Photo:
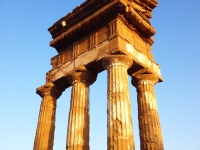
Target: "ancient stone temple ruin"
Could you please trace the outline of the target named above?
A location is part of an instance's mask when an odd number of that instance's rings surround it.
[[[140,146],[140,150],[164,150],[160,124],[154,87],[155,84],[162,81],[159,65],[154,60],[151,50],[154,41],[152,37],[155,33],[155,29],[152,26],[149,19],[152,17],[152,11],[157,5],[157,0],[87,0],[55,23],[48,29],[53,39],[49,44],[57,50],[58,54],[51,59],[52,69],[46,73],[46,83],[42,86],[37,88],[37,92],[42,98],[34,145],[34,150],[52,150],[54,141],[56,105],[57,100],[68,87],[72,86],[68,125],[66,148],[68,150],[89,150],[89,127],[90,123],[89,108],[89,91],[90,85],[95,83],[98,74],[107,69],[107,150],[135,150],[131,111],[131,107],[128,83],[128,75],[132,77],[132,84],[136,89],[137,93]]]

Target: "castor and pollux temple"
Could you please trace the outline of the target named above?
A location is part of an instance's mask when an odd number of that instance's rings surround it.
[[[89,150],[89,127],[90,123],[89,108],[89,88],[96,80],[98,73],[107,70],[107,150],[135,150],[131,111],[131,106],[128,82],[128,75],[132,77],[132,84],[136,89],[137,93],[140,148],[142,150],[164,150],[163,141],[157,106],[156,97],[154,91],[154,85],[162,80],[161,73],[159,65],[155,62],[151,51],[154,41],[152,37],[156,32],[149,20],[152,16],[152,10],[158,5],[158,0],[87,0],[55,23],[48,29],[53,39],[49,44],[57,50],[58,54],[51,59],[52,69],[46,73],[46,83],[42,86],[37,88],[37,92],[42,98],[34,144],[34,150],[53,150],[55,124],[56,104],[57,100],[65,89],[72,86],[66,145],[66,150]]]

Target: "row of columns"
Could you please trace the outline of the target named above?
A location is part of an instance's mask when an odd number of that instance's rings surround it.
[[[102,62],[103,67],[107,70],[108,80],[107,97],[108,101],[107,106],[107,125],[108,129],[107,150],[135,150],[133,132],[130,97],[129,91],[127,70],[132,66],[132,61],[128,56],[122,55],[112,55],[104,58]],[[89,86],[95,82],[97,75],[89,71],[83,67],[80,68],[66,77],[67,81],[72,85],[71,99],[68,124],[67,139],[66,150],[89,150],[89,121]],[[132,77],[132,83],[136,88],[137,92],[138,110],[139,129],[140,135],[140,150],[164,150],[161,129],[154,90],[154,85],[158,82],[158,78],[152,74],[140,74]],[[41,105],[34,145],[34,150],[52,150],[54,138],[55,122],[56,101],[63,91],[51,83],[48,83],[37,89],[37,93],[43,98]]]

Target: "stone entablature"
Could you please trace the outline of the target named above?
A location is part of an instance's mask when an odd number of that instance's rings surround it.
[[[158,0],[100,0],[87,0],[79,6],[74,9],[73,11],[62,18],[60,19],[55,23],[48,29],[50,32],[53,38],[54,38],[60,34],[61,33],[63,33],[63,26],[62,21],[66,22],[65,26],[64,24],[65,30],[70,28],[73,25],[85,17],[87,17],[91,15],[93,12],[96,16],[97,15],[96,10],[103,8],[105,9],[104,7],[111,8],[110,6],[114,5],[122,7],[123,5],[126,6],[133,6],[136,10],[138,12],[142,12],[142,14],[148,18],[151,18],[152,16],[151,11],[157,6],[158,2]],[[100,13],[100,12],[101,11],[97,12]]]
[[[105,41],[109,42],[115,38],[122,38],[122,40],[126,41],[132,45],[137,51],[142,53],[146,56],[152,61],[154,61],[153,56],[151,52],[151,43],[144,37],[139,36],[133,28],[132,29],[128,27],[127,26],[125,20],[120,20],[123,18],[118,17],[118,19],[112,21],[100,28],[83,38],[73,43],[69,46],[63,50],[57,55],[51,59],[52,69],[53,69],[57,68],[61,66],[65,63],[76,58],[77,56],[98,46]],[[112,51],[113,50],[109,48],[108,52]],[[116,46],[112,48],[116,49],[118,47]]]
[[[84,3],[85,4],[76,8],[73,12],[62,18],[53,25],[49,30],[52,35],[53,39],[50,44],[53,47],[59,52],[63,50],[68,46],[71,45],[71,42],[86,36],[91,30],[95,30],[98,25],[107,23],[113,18],[119,14],[123,16],[128,23],[130,27],[134,28],[142,35],[146,37],[146,40],[149,40],[149,43],[153,43],[151,36],[155,35],[155,30],[151,25],[148,19],[151,15],[152,8],[148,7],[149,3],[144,5],[145,2],[138,0],[134,2],[127,0],[105,0],[100,2],[99,0],[91,0]],[[86,9],[88,7],[91,9]],[[95,5],[95,7],[91,6]]]

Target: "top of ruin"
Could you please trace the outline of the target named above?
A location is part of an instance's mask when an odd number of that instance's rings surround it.
[[[162,80],[159,65],[154,62],[153,54],[151,52],[152,44],[154,43],[153,36],[156,32],[150,22],[150,18],[152,17],[152,11],[157,5],[157,0],[87,0],[79,6],[74,9],[55,23],[48,29],[53,38],[49,45],[53,47],[57,50],[58,54],[51,59],[52,69],[48,74],[47,81],[52,81],[62,87],[67,87],[71,84],[65,84],[65,76],[70,72],[77,69],[80,65],[84,65],[87,68],[92,70],[97,74],[105,69],[100,64],[103,58],[107,55],[121,54],[128,55],[134,62],[134,67],[129,69],[129,73],[140,70],[145,67],[147,67],[146,72],[156,74],[160,81]]]
[[[129,24],[133,26],[146,37],[149,38],[155,34],[155,31],[151,24],[149,20],[152,16],[152,11],[158,4],[157,0],[87,0],[79,6],[74,9],[69,13],[65,16],[60,19],[51,26],[48,30],[51,34],[53,39],[49,45],[53,47],[59,52],[63,43],[70,43],[81,36],[79,35],[83,35],[96,27],[100,24],[107,21],[114,16],[121,14]]]
[[[65,27],[69,27],[78,21],[86,17],[97,10],[109,3],[113,2],[113,1],[117,3],[118,1],[120,6],[120,3],[125,4],[127,5],[124,7],[129,7],[130,5],[134,5],[135,8],[139,11],[143,12],[147,18],[151,18],[152,17],[151,12],[157,5],[158,4],[158,0],[87,0],[81,4],[72,10],[73,11],[69,13],[65,16],[60,19],[51,26],[48,30],[51,34],[53,38],[55,37],[55,33],[57,33],[61,28]]]

